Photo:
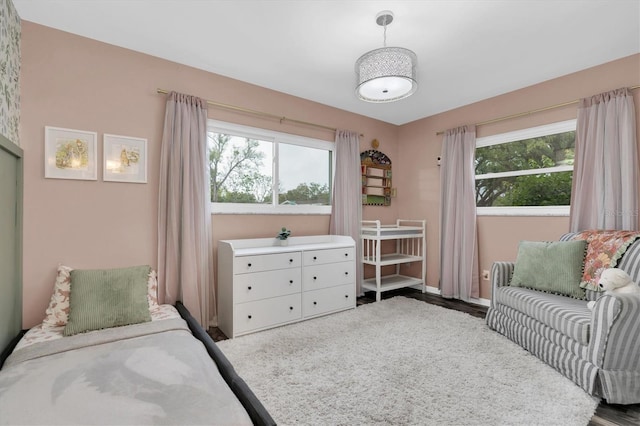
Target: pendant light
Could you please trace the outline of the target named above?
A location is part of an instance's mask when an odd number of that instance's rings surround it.
[[[387,27],[393,20],[394,16],[391,11],[381,11],[376,16],[376,23],[384,28],[384,47],[367,52],[356,61],[355,69],[357,77],[356,95],[363,101],[377,103],[391,102],[406,98],[417,90],[416,72],[417,62],[417,56],[413,51],[399,47],[386,47],[386,33]]]

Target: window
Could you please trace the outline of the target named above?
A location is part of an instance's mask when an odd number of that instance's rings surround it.
[[[263,213],[330,214],[334,161],[334,143],[282,133],[210,120],[207,134],[208,142],[211,199],[214,213]]]
[[[476,203],[479,215],[568,215],[571,195],[575,139],[576,119],[562,122],[476,139]]]

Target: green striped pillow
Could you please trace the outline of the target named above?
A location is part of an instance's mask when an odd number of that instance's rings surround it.
[[[582,240],[574,241],[540,242],[524,241],[520,242],[514,271],[510,284],[511,286],[529,288],[551,293],[560,294],[579,299],[585,299],[585,291],[580,287],[583,271],[587,242]]]
[[[70,274],[71,282],[69,319],[62,334],[68,336],[89,331],[151,321],[147,296],[147,285],[150,266],[137,266],[133,267],[105,270],[72,270]]]

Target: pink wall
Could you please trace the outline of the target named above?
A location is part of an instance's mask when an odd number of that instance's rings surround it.
[[[22,30],[22,105],[21,138],[25,156],[24,255],[24,327],[30,327],[41,321],[51,293],[57,264],[61,263],[78,268],[102,268],[141,264],[156,266],[158,181],[160,148],[165,102],[164,97],[156,93],[157,88],[174,90],[221,102],[362,133],[362,150],[367,149],[374,137],[381,142],[380,148],[394,161],[397,157],[397,127],[389,124],[203,71],[23,21]],[[44,129],[45,125],[98,132],[98,181],[80,181],[44,179]],[[223,239],[273,236],[285,224],[297,235],[324,234],[328,232],[328,216],[215,215],[213,219],[215,241]],[[104,133],[148,138],[148,184],[102,182],[102,137]],[[333,141],[334,133],[226,111],[210,107],[210,118]],[[391,207],[366,207],[364,217],[395,220],[397,209],[395,202]]]
[[[25,155],[24,257],[24,327],[30,327],[41,321],[50,295],[58,262],[79,268],[96,268],[143,264],[156,265],[157,237],[157,188],[161,135],[164,116],[164,97],[155,93],[157,88],[174,90],[221,102],[362,133],[361,150],[369,149],[371,139],[379,139],[381,148],[393,161],[394,185],[399,191],[391,207],[364,207],[364,218],[391,222],[398,218],[427,219],[428,239],[428,285],[438,287],[438,231],[439,171],[435,159],[440,153],[442,137],[434,134],[440,130],[567,101],[616,88],[640,83],[640,55],[624,59],[421,120],[399,127],[235,80],[23,21],[22,25],[21,120],[21,143]],[[148,138],[148,185],[101,182],[102,166],[98,167],[99,181],[44,180],[44,125],[96,131],[99,137],[98,163],[102,161],[102,134],[109,133]],[[524,239],[554,239],[567,228],[568,218],[509,218],[483,217],[479,220],[480,256],[481,269],[489,269],[493,260],[514,259],[517,241]],[[214,246],[219,239],[268,237],[285,224],[298,235],[327,233],[329,216],[213,215]],[[333,141],[334,133],[212,108],[208,111],[210,118]],[[576,117],[575,106],[477,129],[480,136]],[[482,282],[481,297],[490,298],[488,282]],[[640,113],[640,94],[637,90],[634,95]]]
[[[622,87],[628,87],[640,84],[640,58],[639,54],[559,78],[413,122],[400,127],[398,138],[398,157],[394,169],[394,183],[398,188],[398,208],[402,216],[426,218],[428,223],[428,253],[427,276],[428,285],[438,287],[439,273],[439,242],[438,229],[439,217],[440,177],[436,159],[441,153],[442,135],[436,135],[437,132],[467,124],[471,124],[566,102]],[[497,260],[515,260],[519,240],[554,240],[568,230],[568,217],[485,217],[478,218],[479,258],[480,270],[490,270],[493,262]],[[577,114],[577,104],[502,122],[478,127],[476,132],[479,137],[575,118]],[[490,281],[481,281],[480,297],[490,299]],[[640,90],[634,90],[637,117],[636,122],[640,126]]]

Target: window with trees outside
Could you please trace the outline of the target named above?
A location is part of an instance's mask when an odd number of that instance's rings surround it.
[[[574,156],[576,119],[476,139],[475,182],[477,211],[479,215],[568,215],[571,196]]]
[[[334,143],[330,142],[256,128],[209,120],[208,133],[210,188],[213,213],[263,213],[330,214],[334,164]]]

